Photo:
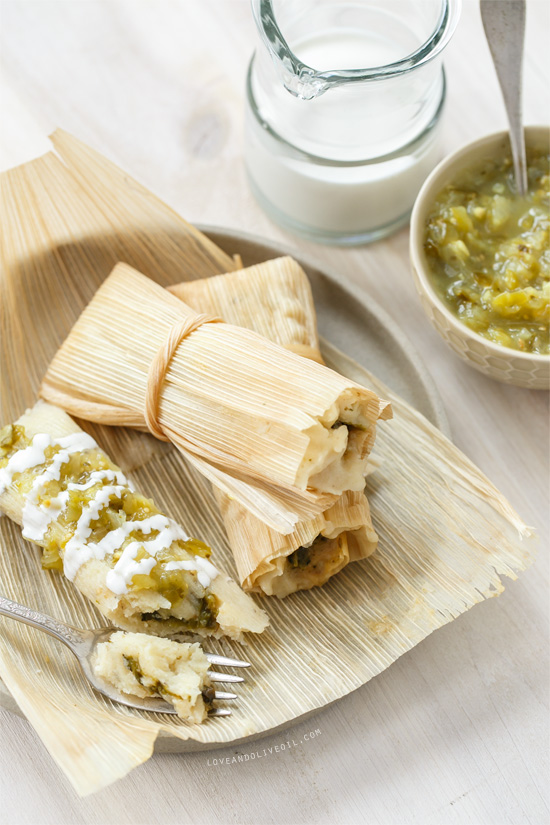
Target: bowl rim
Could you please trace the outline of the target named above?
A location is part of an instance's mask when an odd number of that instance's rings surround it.
[[[508,129],[482,136],[459,148],[445,157],[432,171],[423,184],[415,201],[411,215],[409,249],[411,262],[422,289],[457,331],[469,339],[482,343],[492,354],[540,364],[549,364],[550,355],[535,353],[528,353],[498,344],[476,333],[458,319],[445,304],[434,288],[429,277],[430,270],[423,253],[424,223],[427,210],[436,195],[453,177],[448,170],[459,161],[478,154],[503,141],[509,134]],[[550,125],[528,125],[524,127],[527,140],[542,137],[550,138]]]

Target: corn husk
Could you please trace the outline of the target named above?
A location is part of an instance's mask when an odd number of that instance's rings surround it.
[[[137,266],[144,274],[165,286],[182,279],[186,271],[199,278],[232,270],[236,265],[232,258],[124,172],[87,146],[61,130],[56,130],[51,139],[59,155],[52,152],[2,174],[2,258],[5,269],[13,274],[14,281],[4,281],[0,309],[3,320],[2,354],[9,369],[4,370],[5,393],[0,399],[1,421],[12,420],[33,403],[45,367],[87,303],[119,260]],[[25,395],[20,373],[28,373],[35,392]],[[36,374],[36,348],[43,354],[41,371]],[[9,319],[19,318],[20,328],[15,333]],[[49,311],[36,311],[43,306]]]
[[[323,511],[342,489],[306,489],[333,467],[314,476],[319,443],[336,466],[343,489],[354,489],[346,463],[351,460],[364,467],[374,440],[376,420],[391,417],[391,406],[369,390],[320,365],[300,357],[243,328],[221,323],[205,323],[185,338],[174,353],[164,378],[158,411],[160,430],[204,473],[255,514],[263,513],[263,502],[256,492],[256,483],[269,492],[282,517],[272,527],[289,533],[284,518],[293,526],[299,519],[287,503],[289,493],[303,502],[305,518]],[[178,322],[196,317],[195,311],[126,264],[118,264],[87,306],[49,366],[40,389],[42,397],[76,416],[102,423],[146,429],[144,414],[150,365]],[[365,428],[349,433],[348,447],[341,456],[328,452],[339,430],[330,429],[333,422],[343,416],[345,407],[354,403],[360,411]],[[360,490],[364,483],[361,473],[357,474]]]
[[[364,492],[345,492],[334,505],[316,518],[299,522],[291,534],[283,535],[269,528],[266,524],[249,513],[238,502],[215,489],[215,494],[236,564],[240,582],[244,590],[283,597],[297,591],[323,585],[350,562],[366,558],[376,549],[378,538],[372,523],[368,501]],[[314,569],[301,570],[296,578],[296,572],[285,567],[286,558],[301,547],[310,547],[320,536],[330,541],[322,542],[321,547],[328,558],[328,564],[316,564]]]
[[[294,591],[321,585],[345,567],[347,563],[368,557],[376,548],[377,537],[372,524],[368,502],[363,492],[346,492],[328,509],[314,518],[299,522],[291,533],[282,535],[245,509],[239,502],[222,492],[215,491],[236,563],[240,582],[244,589],[283,597]],[[226,274],[182,283],[168,289],[196,311],[218,315],[229,323],[247,327],[290,350],[321,363],[315,310],[310,286],[306,274],[295,260],[287,256]],[[301,547],[309,547],[322,537],[315,565],[309,563],[307,570],[291,568],[286,564],[286,558]]]
[[[205,278],[179,283],[167,289],[198,312],[208,313],[222,317],[227,323],[248,328],[291,351],[321,363],[315,310],[310,286],[305,272],[293,258],[286,256],[232,272],[229,278],[227,273],[217,277]]]
[[[332,368],[371,386],[394,403],[395,418],[390,427],[380,427],[376,450],[385,460],[366,486],[379,539],[378,551],[363,562],[349,565],[322,588],[264,602],[272,625],[245,648],[233,642],[213,642],[210,649],[252,661],[233,716],[193,726],[115,706],[92,692],[71,654],[45,634],[1,618],[0,675],[55,761],[80,794],[89,794],[113,782],[150,757],[157,735],[175,737],[187,748],[234,742],[284,725],[335,700],[362,685],[431,633],[484,599],[503,592],[502,576],[514,577],[534,559],[531,532],[491,482],[431,424],[367,372],[325,344],[321,351]],[[34,402],[39,381],[57,347],[118,253],[120,239],[88,192],[102,186],[106,198],[120,195],[118,181],[109,193],[109,174],[98,175],[79,165],[79,186],[61,163],[60,170],[63,198],[53,193],[50,167],[38,160],[2,177],[4,241],[10,252],[9,264],[2,269],[2,368],[0,376],[2,420],[12,420]],[[214,548],[220,566],[234,573],[234,562],[209,484],[173,448],[138,431],[87,424],[83,425],[141,489],[149,490],[168,513]],[[103,616],[59,574],[41,570],[38,550],[22,539],[19,528],[7,519],[0,519],[0,573],[3,595],[81,627],[102,626]],[[142,269],[143,234],[128,232],[125,240],[135,256],[132,263]],[[158,214],[146,229],[154,237]],[[181,269],[174,281],[195,275]],[[314,662],[314,678],[303,662]],[[121,220],[133,218],[122,208]],[[336,650],[340,667],[333,667]]]
[[[141,614],[152,614],[166,603],[156,589],[130,590],[126,593],[116,594],[108,585],[108,574],[116,566],[111,552],[103,557],[92,557],[80,565],[73,579],[75,587],[96,606],[107,619],[117,626],[128,630],[165,636],[187,631],[182,621],[172,620],[165,622],[152,620],[144,621]],[[268,624],[265,615],[240,589],[235,582],[220,571],[203,593],[198,591],[195,598],[201,598],[205,595],[215,595],[219,605],[216,625],[210,629],[198,628],[193,631],[195,635],[220,637],[226,635],[241,640],[243,631],[262,632]],[[38,434],[45,434],[56,440],[83,431],[63,410],[40,401],[15,422],[23,428],[30,441]],[[19,475],[5,490],[0,489],[0,513],[4,513],[18,525],[24,525],[24,513],[27,497],[19,488]],[[68,538],[67,533],[60,523],[61,510],[57,518],[52,521],[46,534],[37,544],[44,547],[51,543],[64,548]],[[45,469],[43,465],[35,472],[36,476]],[[65,554],[62,548],[60,557],[65,561]]]

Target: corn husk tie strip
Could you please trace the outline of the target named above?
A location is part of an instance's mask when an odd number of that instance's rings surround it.
[[[186,318],[172,327],[166,341],[153,360],[149,369],[147,381],[147,390],[144,411],[145,422],[151,434],[160,440],[170,441],[158,423],[158,408],[161,391],[167,369],[173,356],[182,340],[205,323],[220,323],[222,318],[200,314],[195,317]]]

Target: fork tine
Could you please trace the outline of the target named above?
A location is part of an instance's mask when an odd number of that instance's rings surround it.
[[[244,682],[244,678],[236,675],[219,672],[211,671],[208,675],[210,682],[218,682],[235,683]]]
[[[231,710],[226,708],[215,708],[208,711],[208,717],[222,717],[231,715]]]
[[[237,694],[229,692],[221,691],[213,691],[213,700],[228,700],[237,698]]]
[[[211,664],[219,666],[238,667],[250,667],[250,663],[240,660],[233,659],[216,654],[206,653],[206,657]]]

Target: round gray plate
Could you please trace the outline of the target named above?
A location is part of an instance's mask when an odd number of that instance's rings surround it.
[[[306,272],[311,283],[317,314],[320,335],[374,374],[419,411],[445,434],[450,437],[449,425],[441,400],[434,383],[409,341],[390,317],[362,290],[348,287],[341,283],[337,275],[298,251],[253,235],[211,226],[199,226],[214,242],[230,255],[237,253],[241,255],[245,267],[283,255],[290,255],[298,261]],[[154,745],[157,752],[186,752],[224,747],[218,743],[210,743],[206,745],[161,734]],[[23,715],[14,699],[0,680],[0,706],[19,715]],[[286,728],[287,724],[247,739],[250,741]],[[295,721],[303,722],[308,714]]]

